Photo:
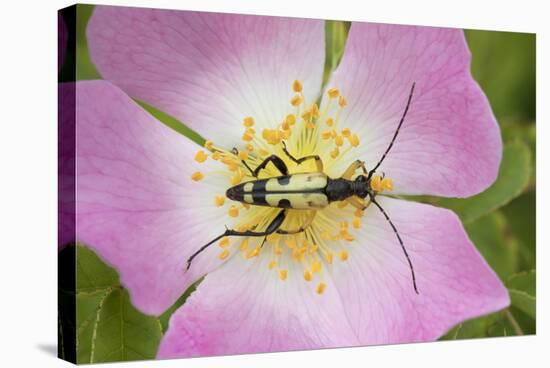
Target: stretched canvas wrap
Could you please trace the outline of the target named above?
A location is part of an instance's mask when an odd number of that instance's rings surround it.
[[[77,363],[177,358],[406,343],[535,333],[535,35],[527,34],[374,23],[88,5],[76,5],[59,11],[59,244],[59,357]]]

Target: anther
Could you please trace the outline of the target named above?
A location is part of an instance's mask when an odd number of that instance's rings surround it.
[[[224,237],[220,240],[219,245],[221,248],[225,248],[225,247],[229,246],[230,242],[230,241],[229,237],[225,236],[227,237]]]
[[[243,119],[243,123],[245,127],[249,128],[253,126],[254,124],[254,119],[251,117],[246,117]]]
[[[288,114],[285,119],[285,122],[292,126],[293,125],[295,124],[296,120],[296,118],[294,114]]]
[[[334,124],[334,119],[332,118],[328,118],[325,122],[327,126],[332,127]]]
[[[321,133],[321,135],[322,139],[327,140],[331,138],[331,131],[325,131]]]
[[[286,279],[288,275],[288,271],[286,270],[280,270],[279,272],[279,276],[280,280],[286,280]]]
[[[338,101],[339,106],[342,108],[343,108],[347,105],[347,101],[345,97],[341,95],[340,94]]]
[[[302,91],[302,83],[298,80],[294,80],[292,87],[293,91],[298,93]]]
[[[240,160],[247,160],[248,158],[248,152],[244,151],[239,151],[239,152],[238,156]]]
[[[207,140],[206,142],[205,140],[204,146],[207,150],[211,151],[213,148],[213,142],[209,140]]]
[[[218,258],[222,260],[226,259],[229,255],[230,254],[229,250],[225,249],[219,254]]]
[[[316,291],[319,295],[323,294],[323,292],[324,292],[326,288],[326,284],[322,282],[320,282],[317,286]]]
[[[338,147],[336,147],[330,152],[330,156],[334,159],[339,155],[339,151]]]
[[[312,280],[312,274],[310,270],[308,269],[305,270],[303,275],[305,280],[309,282],[310,281]]]
[[[228,211],[228,215],[232,217],[237,217],[239,215],[239,211],[237,207],[233,205],[233,207],[232,205]]]
[[[199,181],[203,179],[204,177],[204,175],[200,172],[196,171],[198,172],[193,173],[191,177],[192,180],[195,181]]]
[[[350,136],[351,132],[349,128],[343,128],[341,132],[343,136],[347,138],[348,137]]]
[[[218,207],[222,207],[225,202],[225,196],[224,196],[219,195],[215,197],[215,205]]]
[[[348,136],[348,139],[350,143],[353,147],[357,147],[359,144],[360,143],[359,138],[356,133],[352,135]]]
[[[196,153],[196,154],[194,158],[198,163],[202,163],[202,162],[206,161],[207,157],[208,157],[206,153],[204,151],[200,150]]]
[[[339,254],[339,257],[341,261],[346,261],[348,259],[349,255],[347,251],[346,250],[342,250]]]
[[[330,88],[327,92],[328,96],[331,98],[337,98],[339,95],[339,90],[336,88]]]
[[[317,273],[321,272],[322,268],[322,264],[321,262],[317,260],[318,261],[313,261],[311,265],[312,272]]]
[[[295,107],[299,106],[302,102],[303,100],[301,96],[297,94],[293,96],[290,101],[291,105]]]
[[[342,146],[344,141],[343,136],[339,135],[335,137],[335,144],[340,147],[341,146]]]
[[[268,265],[268,267],[270,270],[276,267],[277,265],[277,261],[273,261],[275,260],[271,261]]]
[[[361,226],[361,218],[359,217],[354,217],[354,220],[353,218],[352,224],[355,229],[359,229]]]

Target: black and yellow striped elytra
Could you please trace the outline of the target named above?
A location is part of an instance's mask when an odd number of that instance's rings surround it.
[[[199,249],[188,258],[187,265],[188,270],[193,259],[210,245],[226,236],[264,237],[264,243],[267,236],[274,233],[283,234],[295,234],[305,231],[312,223],[317,211],[336,201],[344,201],[361,210],[366,209],[373,202],[391,226],[407,259],[411,271],[414,289],[418,293],[414,271],[412,263],[397,229],[388,215],[375,198],[377,194],[371,187],[371,180],[374,174],[392,147],[406,116],[413,95],[415,84],[413,83],[404,112],[389,145],[374,168],[370,172],[364,167],[364,162],[357,160],[350,165],[340,178],[331,178],[323,173],[323,162],[319,156],[313,155],[297,158],[290,154],[283,140],[283,151],[288,158],[299,165],[308,160],[314,160],[317,167],[317,172],[310,172],[290,174],[284,161],[276,155],[272,155],[263,160],[253,171],[245,160],[241,162],[256,179],[233,186],[226,191],[226,195],[229,199],[250,205],[271,207],[281,209],[264,231],[256,230],[240,231],[229,229]],[[286,217],[287,211],[292,210],[310,210],[310,215],[301,226],[295,229],[286,229],[282,227]],[[258,178],[260,171],[265,169],[270,163],[283,175],[262,179]],[[363,173],[353,178],[358,169],[362,169]],[[234,148],[233,153],[238,157],[238,151]]]

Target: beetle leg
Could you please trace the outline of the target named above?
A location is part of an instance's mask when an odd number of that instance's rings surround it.
[[[187,262],[187,266],[186,270],[188,270],[194,258],[197,256],[212,244],[226,236],[260,237],[262,236],[266,237],[271,234],[272,234],[278,230],[284,221],[286,217],[286,211],[282,210],[271,222],[267,227],[265,231],[258,232],[252,231],[238,231],[231,229],[226,229],[226,231],[206,244],[200,248],[188,258]],[[265,242],[265,237],[262,245],[262,247]]]
[[[346,201],[354,207],[363,211],[369,207],[371,203],[371,199],[365,200],[360,198],[356,196],[353,196],[346,199]]]
[[[311,159],[315,160],[316,167],[318,172],[323,172],[324,168],[323,162],[322,162],[321,158],[317,155],[304,156],[304,157],[297,159],[295,157],[291,155],[287,149],[285,142],[284,141],[282,142],[283,146],[283,150],[286,155],[294,162],[299,165],[306,161]]]
[[[245,160],[240,160],[242,164],[246,167],[253,176],[258,177],[254,175],[254,171],[253,171]],[[236,156],[238,157],[239,153],[238,149],[235,146],[232,150],[232,153]]]
[[[358,160],[356,160],[348,167],[342,176],[343,179],[351,180],[354,174],[357,170],[357,169],[361,168],[364,174],[367,175],[368,172],[367,172],[364,161]]]
[[[282,159],[276,155],[272,155],[268,157],[263,161],[263,162],[258,165],[254,171],[251,170],[252,175],[257,178],[260,171],[266,167],[270,162],[284,175],[288,175],[288,169],[286,165]]]
[[[296,234],[305,231],[312,223],[314,218],[315,218],[317,211],[313,210],[310,214],[304,223],[297,229],[290,230],[286,230],[278,229],[275,233],[282,234]]]

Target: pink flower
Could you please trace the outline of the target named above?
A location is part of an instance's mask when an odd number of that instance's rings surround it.
[[[456,215],[448,210],[382,195],[376,197],[397,228],[414,266],[419,294],[413,288],[410,268],[392,228],[375,205],[363,212],[337,202],[319,210],[305,234],[271,236],[262,248],[262,238],[224,237],[196,257],[186,273],[188,257],[228,228],[263,229],[279,213],[276,208],[242,205],[223,196],[231,185],[253,179],[239,158],[255,168],[264,156],[275,153],[285,161],[291,173],[316,170],[312,161],[297,166],[283,153],[283,140],[295,157],[318,153],[324,163],[324,173],[337,179],[355,159],[365,160],[367,169],[373,169],[392,139],[414,81],[416,86],[408,113],[394,145],[377,172],[386,174],[374,180],[373,191],[396,194],[424,194],[465,197],[481,192],[495,180],[501,157],[501,137],[487,99],[469,73],[470,56],[461,30],[353,23],[343,58],[324,91],[320,91],[324,59],[324,22],[312,20],[106,7],[96,7],[87,30],[91,55],[102,76],[108,81],[81,82],[77,86],[77,237],[117,269],[136,307],[148,314],[161,314],[194,282],[206,275],[194,293],[172,317],[158,352],[159,358],[243,353],[435,340],[458,322],[506,307],[510,301],[504,286],[475,249]],[[127,97],[138,98],[180,119],[208,139],[204,149],[159,122]],[[289,210],[283,228],[299,226],[311,211]],[[271,164],[260,177],[281,175]],[[233,147],[240,149],[240,158],[230,152]],[[321,106],[312,104],[322,95]]]

